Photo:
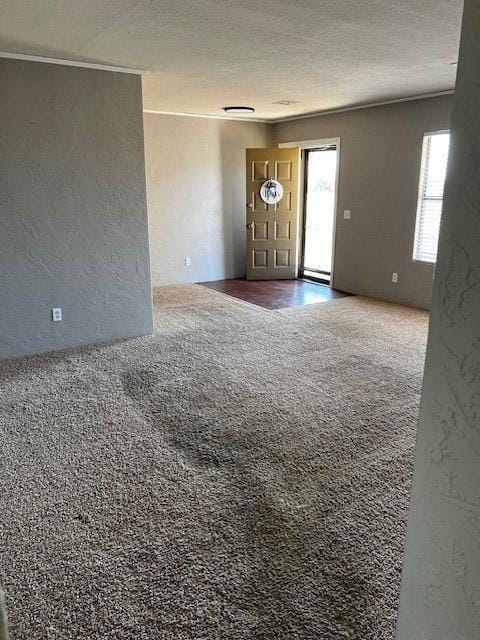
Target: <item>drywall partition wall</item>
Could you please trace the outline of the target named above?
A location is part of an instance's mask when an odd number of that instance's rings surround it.
[[[416,451],[415,468],[396,640],[478,640],[480,636],[480,120],[478,116],[480,112],[480,5],[478,0],[466,0],[457,90],[452,121],[452,144],[438,257],[424,385]]]
[[[175,283],[205,281],[243,276],[245,272],[245,150],[249,147],[271,146],[271,126],[261,123],[145,113],[145,138],[148,200],[153,286]],[[186,266],[185,259],[190,259],[190,266]]]
[[[152,329],[152,318],[144,162],[141,80],[139,76],[41,63],[2,59],[0,63],[1,106],[0,121],[0,358],[6,358],[66,347],[150,333]],[[51,310],[54,306],[63,308],[63,322],[52,322]]]
[[[341,137],[338,214],[335,249],[334,280],[336,288],[349,292],[420,307],[428,308],[430,304],[434,267],[430,264],[414,262],[412,258],[423,139],[424,132],[449,129],[452,95],[358,110],[279,123],[274,126],[274,138],[276,143]],[[351,220],[343,220],[343,210],[351,210]],[[393,271],[399,274],[399,284],[392,284]]]

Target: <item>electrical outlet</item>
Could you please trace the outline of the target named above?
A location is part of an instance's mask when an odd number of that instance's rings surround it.
[[[398,273],[395,273],[395,271],[392,275],[392,283],[397,284],[398,282]]]
[[[53,322],[57,322],[62,321],[62,309],[60,308],[52,308],[52,320]]]
[[[351,210],[344,210],[344,219],[346,220],[350,220],[351,218]]]
[[[189,257],[185,257],[185,267],[190,267],[191,265],[191,258]]]

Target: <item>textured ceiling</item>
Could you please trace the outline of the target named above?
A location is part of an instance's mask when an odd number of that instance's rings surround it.
[[[144,109],[219,115],[223,106],[229,104],[246,104],[256,107],[254,118],[277,119],[300,114],[447,90],[454,88],[456,69],[451,63],[457,61],[463,0],[102,0],[0,0],[0,50],[86,61],[144,69]],[[299,101],[291,105],[273,104],[282,100]]]

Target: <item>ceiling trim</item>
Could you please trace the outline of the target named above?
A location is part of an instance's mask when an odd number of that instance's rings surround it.
[[[297,115],[268,121],[274,124],[318,117],[321,116],[332,115],[370,108],[384,106],[406,102],[434,98],[454,94],[456,90],[452,89],[434,93],[412,96],[385,101],[365,104],[342,108],[336,109],[313,112],[301,115]]]
[[[167,115],[183,117],[202,118],[207,119],[224,120],[246,122],[250,122],[268,124],[272,124],[276,121],[270,120],[246,117],[239,117],[216,115],[181,112],[148,109],[144,109],[143,112],[148,114]]]
[[[329,110],[320,111],[303,114],[295,115],[283,118],[264,119],[246,118],[217,115],[170,111],[150,109],[144,109],[144,113],[152,114],[199,118],[248,122],[253,122],[273,125],[275,124],[330,115],[395,104],[440,97],[454,94],[456,90],[452,89],[443,91],[400,98],[384,101],[353,106]]]
[[[6,52],[0,51],[0,58],[4,58],[11,59],[45,63],[76,67],[124,73],[130,74],[141,75],[145,73],[143,70],[130,68],[122,67],[76,60],[63,59],[57,58],[11,52]]]

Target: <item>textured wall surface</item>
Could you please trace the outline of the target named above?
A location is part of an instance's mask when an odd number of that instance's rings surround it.
[[[423,140],[423,133],[450,128],[451,96],[444,97],[391,105],[281,123],[274,126],[275,143],[341,137],[338,215],[335,250],[334,278],[336,287],[345,291],[429,309],[431,299],[434,265],[414,262],[412,258]],[[343,219],[343,209],[350,209],[353,217],[347,221]],[[392,284],[392,272],[399,273],[398,285]]]
[[[271,144],[271,125],[256,123],[150,114],[145,114],[145,138],[152,274],[153,286],[172,283],[197,282],[241,276],[245,274],[245,150],[249,147],[265,147]],[[185,268],[185,257],[191,257],[191,267]]]
[[[0,122],[0,357],[20,356],[64,347],[149,333],[152,328],[151,296],[144,163],[141,85],[139,76],[22,61],[0,60],[0,82],[2,94]],[[51,307],[63,307],[63,322],[52,323]]]
[[[399,640],[478,640],[480,636],[480,230],[480,68],[480,5],[478,0],[466,0],[458,83],[452,122],[453,140],[435,285],[430,334],[418,437],[412,500],[397,636]]]

